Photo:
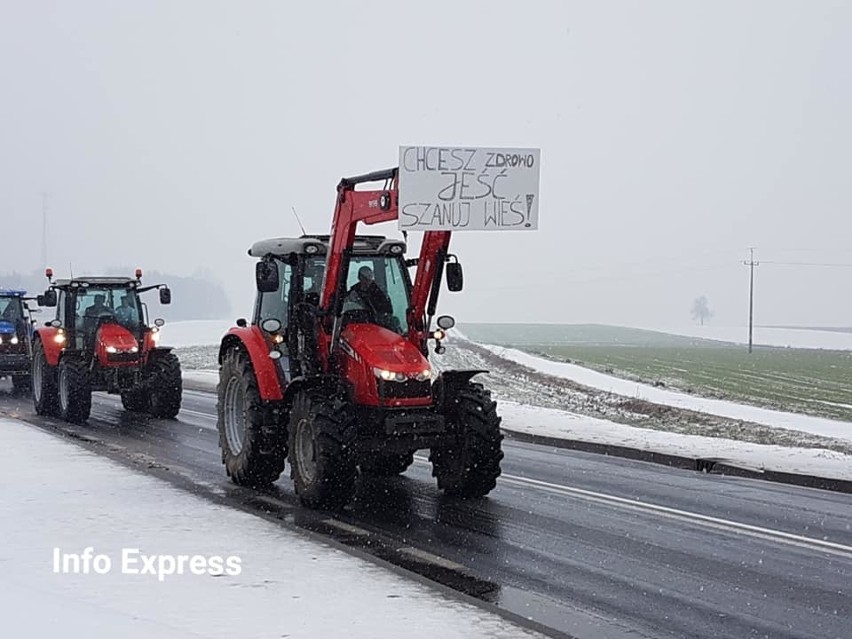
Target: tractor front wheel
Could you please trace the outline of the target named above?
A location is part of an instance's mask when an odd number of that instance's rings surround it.
[[[217,422],[222,459],[229,477],[235,484],[253,486],[264,486],[277,481],[284,469],[287,456],[286,433],[279,424],[265,424],[264,411],[255,374],[249,356],[241,349],[232,346],[223,356],[218,387]]]
[[[320,394],[302,391],[295,397],[290,413],[289,433],[291,474],[297,494],[304,505],[313,508],[333,510],[344,507],[354,495],[357,467],[353,448],[356,431],[354,414],[349,404],[340,398],[324,397]]]
[[[63,420],[74,423],[82,423],[88,419],[91,411],[91,391],[88,373],[85,363],[72,357],[65,357],[60,361],[58,373],[59,401],[60,416]]]
[[[149,372],[150,394],[148,400],[150,414],[156,418],[171,419],[175,418],[180,410],[182,398],[182,380],[180,364],[177,356],[172,353],[165,353],[153,359],[149,365]]]
[[[34,351],[32,375],[33,393],[34,406],[37,414],[43,416],[57,416],[59,412],[59,402],[57,386],[57,375],[56,368],[48,364],[43,345],[39,339],[34,346]]]
[[[496,485],[496,479],[501,474],[500,463],[503,457],[501,446],[503,436],[499,428],[501,420],[496,411],[496,404],[481,384],[468,382],[450,402],[446,414],[451,440],[430,450],[430,459],[438,485],[446,494],[464,497],[480,497],[489,493]]]

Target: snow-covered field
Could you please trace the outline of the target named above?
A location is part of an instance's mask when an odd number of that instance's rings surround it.
[[[220,320],[202,320],[182,321],[167,323],[162,327],[160,342],[162,346],[169,346],[177,348],[214,345],[219,343],[228,330],[235,325],[235,319],[224,319]]]
[[[798,329],[753,327],[753,343],[757,345],[796,348],[828,349],[833,350],[852,350],[852,333]],[[651,326],[631,325],[628,327],[682,336],[700,338],[742,344],[748,344],[748,326],[687,325],[667,326]]]
[[[545,374],[564,378],[588,387],[628,397],[641,399],[649,402],[768,426],[805,432],[824,437],[846,439],[852,442],[852,423],[798,414],[772,410],[721,400],[705,398],[627,380],[595,371],[578,365],[554,361],[533,355],[520,350],[490,345],[481,345],[499,356]]]
[[[141,638],[175,639],[251,637],[454,638],[531,637],[538,636],[491,614],[346,553],[238,510],[218,506],[15,420],[0,420],[0,446],[12,452],[0,467],[0,567],[0,605],[4,637]],[[54,552],[80,554],[89,547],[112,562],[106,574],[64,574],[54,570]],[[154,574],[131,574],[122,570],[122,549],[137,549],[143,556],[157,555]],[[239,558],[239,574],[221,574],[211,560],[205,569],[184,560],[183,574],[175,574],[181,556]],[[139,570],[144,566],[139,556],[128,568]]]

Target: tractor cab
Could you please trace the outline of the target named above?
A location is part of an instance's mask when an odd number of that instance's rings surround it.
[[[27,304],[26,291],[18,289],[0,289],[0,377],[8,376],[12,378],[13,386],[16,390],[26,389],[29,385],[30,371],[32,324],[31,315],[32,311]]]

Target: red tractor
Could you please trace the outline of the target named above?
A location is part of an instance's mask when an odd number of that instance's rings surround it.
[[[434,352],[442,354],[445,331],[454,325],[453,317],[439,316],[432,328],[443,273],[450,291],[462,290],[462,266],[448,252],[450,231],[425,232],[418,259],[405,259],[405,241],[356,234],[357,223],[374,224],[398,218],[398,173],[396,168],[340,181],[330,236],[312,235],[255,242],[248,254],[260,259],[256,266],[257,299],[251,326],[243,319],[223,337],[219,351],[218,426],[223,461],[233,482],[243,485],[266,485],[278,479],[288,458],[296,491],[303,504],[317,508],[340,508],[353,497],[357,472],[381,475],[401,474],[412,462],[414,451],[427,448],[439,488],[452,495],[482,497],[495,487],[502,458],[500,420],[489,392],[471,379],[483,370],[445,371],[436,376],[428,360],[428,340],[435,340]],[[355,190],[356,184],[384,181],[382,190]],[[412,283],[408,268],[417,266]]]
[[[137,269],[135,278],[117,277],[83,277],[53,281],[52,269],[46,269],[50,287],[37,298],[39,306],[57,307],[56,318],[34,332],[32,378],[35,409],[39,415],[58,416],[69,422],[84,422],[90,416],[92,391],[99,391],[120,394],[125,410],[146,412],[161,418],[174,418],[181,408],[182,381],[179,361],[169,348],[158,347],[159,329],[164,323],[162,319],[156,319],[153,326],[149,325],[146,306],[138,295],[158,288],[160,304],[171,303],[171,290],[163,284],[141,286],[142,271]]]

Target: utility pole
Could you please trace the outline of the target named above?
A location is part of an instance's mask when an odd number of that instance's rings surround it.
[[[759,262],[756,262],[754,258],[754,248],[750,248],[750,260],[742,262],[746,265],[750,267],[749,305],[749,331],[748,352],[752,354],[753,346],[753,303],[754,281],[754,270],[755,266],[759,266]]]

